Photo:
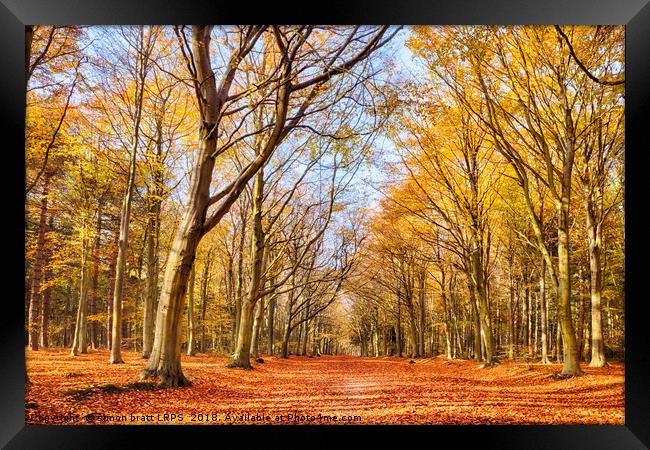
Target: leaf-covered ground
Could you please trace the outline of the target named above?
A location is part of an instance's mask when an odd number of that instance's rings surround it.
[[[442,357],[417,360],[411,365],[408,358],[365,358],[344,356],[302,357],[265,357],[265,363],[256,363],[253,371],[225,368],[226,358],[206,355],[183,357],[184,374],[193,381],[193,387],[157,390],[153,384],[134,384],[146,362],[135,352],[124,352],[125,365],[108,365],[108,351],[93,351],[89,354],[71,357],[68,350],[41,350],[27,353],[29,383],[26,387],[26,423],[163,424],[298,424],[599,424],[624,424],[624,364],[615,362],[608,368],[594,369],[584,366],[585,376],[558,380],[551,377],[561,366],[505,362],[495,368],[480,369],[475,361],[455,360],[449,361]]]

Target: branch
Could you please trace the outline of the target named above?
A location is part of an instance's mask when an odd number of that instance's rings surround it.
[[[613,81],[600,79],[591,73],[584,65],[577,56],[572,45],[569,40],[568,36],[564,33],[560,26],[555,25],[555,29],[561,36],[568,46],[571,55],[574,60],[582,71],[592,80],[602,85],[612,86],[625,84],[625,80],[615,80]]]

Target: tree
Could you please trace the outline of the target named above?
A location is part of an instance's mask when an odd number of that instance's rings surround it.
[[[135,183],[137,154],[140,136],[140,126],[142,118],[143,101],[146,81],[151,65],[150,56],[156,39],[157,31],[152,28],[145,30],[145,26],[141,26],[134,32],[130,32],[131,36],[124,35],[126,41],[136,55],[132,70],[133,80],[135,84],[135,92],[133,100],[133,127],[130,148],[130,159],[127,184],[122,203],[120,218],[119,242],[116,265],[115,286],[113,291],[112,334],[111,354],[109,360],[111,364],[124,363],[121,356],[122,336],[122,306],[123,284],[125,277],[129,235],[129,226],[133,193]]]
[[[186,40],[184,28],[176,28],[180,44],[187,59],[188,70],[192,77],[201,116],[199,148],[200,152],[192,170],[188,201],[169,254],[159,304],[153,350],[141,379],[156,375],[163,386],[183,386],[189,384],[181,371],[178,331],[189,271],[199,242],[202,236],[219,223],[240,195],[245,185],[269,159],[277,146],[300,122],[319,93],[318,87],[323,86],[333,77],[349,70],[386,42],[382,39],[387,27],[380,28],[357,53],[341,64],[336,64],[336,58],[353,42],[354,34],[330,52],[335,58],[326,60],[323,73],[302,81],[296,79],[294,61],[298,62],[299,52],[312,32],[312,27],[296,27],[290,31],[294,37],[289,40],[280,27],[243,27],[238,30],[239,43],[232,51],[218,87],[210,61],[211,26],[193,26],[191,49]],[[258,156],[241,171],[237,178],[216,195],[210,197],[209,190],[216,156],[228,149],[233,143],[217,148],[217,134],[224,116],[235,114],[237,101],[247,100],[247,90],[232,95],[230,91],[241,64],[265,32],[273,33],[279,54],[275,67],[268,68],[270,75],[268,83],[275,86],[270,97],[274,99],[274,119],[269,136]],[[299,103],[293,116],[288,119],[289,110],[296,95],[308,92]],[[208,207],[218,203],[213,215],[207,216]]]

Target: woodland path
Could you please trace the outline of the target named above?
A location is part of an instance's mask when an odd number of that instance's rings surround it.
[[[164,413],[178,415],[167,422],[193,424],[192,415],[204,414],[211,418],[201,423],[324,423],[318,416],[344,416],[350,420],[336,423],[486,424],[491,423],[561,423],[574,424],[599,423],[624,424],[624,365],[614,362],[609,368],[595,369],[585,367],[585,376],[556,381],[549,376],[561,366],[505,362],[493,369],[479,369],[477,362],[461,360],[449,361],[442,357],[416,360],[416,364],[409,364],[409,358],[385,357],[376,358],[344,356],[302,357],[292,356],[288,359],[268,357],[252,371],[224,368],[227,358],[204,355],[183,358],[184,373],[194,382],[193,387],[148,391],[106,392],[96,388],[88,398],[75,399],[63,391],[101,384],[124,386],[136,380],[146,361],[134,352],[124,352],[125,365],[107,365],[108,352],[102,350],[72,358],[65,349],[40,351],[27,354],[28,374],[32,382],[27,388],[26,421],[39,424],[38,415],[76,414],[83,418],[88,414],[113,416],[126,415],[128,424],[132,415],[153,415],[157,420],[148,423],[165,423]],[[270,416],[270,420],[259,422],[255,414]],[[276,421],[278,415],[286,416],[284,420]],[[294,414],[294,419],[287,420],[287,414]]]

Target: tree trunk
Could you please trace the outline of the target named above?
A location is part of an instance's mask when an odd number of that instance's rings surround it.
[[[153,331],[155,312],[156,300],[158,296],[158,259],[160,212],[160,200],[157,196],[161,193],[157,191],[155,199],[150,200],[149,211],[149,231],[146,244],[147,248],[147,274],[145,299],[143,319],[143,343],[142,358],[149,358],[153,344]]]
[[[257,312],[254,319],[253,330],[251,341],[251,354],[254,359],[259,358],[259,342],[261,334],[261,329],[263,321],[265,305],[264,307],[264,297],[257,302]]]
[[[302,342],[298,342],[302,346],[300,354],[307,355],[307,348],[309,332],[309,319],[308,321],[310,306],[310,301],[308,298],[306,306],[305,304],[303,328],[304,333],[302,338]]]
[[[281,345],[281,357],[284,358],[288,358],[288,345],[292,329],[290,320],[288,320],[285,329]]]
[[[401,296],[398,291],[397,298],[397,306],[396,329],[396,346],[397,356],[401,358],[403,350],[402,348],[401,331]]]
[[[533,327],[534,307],[534,303],[532,299],[531,289],[527,287],[527,322],[528,352],[528,357],[533,357],[534,341]]]
[[[602,283],[601,254],[601,244],[602,236],[601,225],[599,217],[593,217],[596,215],[595,210],[598,206],[592,201],[588,201],[587,226],[590,263],[591,283],[590,287],[591,291],[591,359],[589,367],[603,367],[607,365],[604,350],[604,342],[602,328],[602,314],[601,305]]]
[[[509,334],[508,332],[509,340],[508,353],[509,359],[514,359],[514,347],[516,338],[515,333],[515,295],[514,278],[511,273],[510,278],[510,287],[509,310],[509,319],[508,326]]]
[[[40,337],[40,347],[45,348],[49,348],[49,319],[50,309],[51,291],[50,287],[44,288],[41,312]],[[45,280],[50,279],[51,274],[51,270],[49,266],[49,262],[52,252],[51,248],[49,248],[46,253],[44,275]],[[47,231],[53,231],[53,215],[50,214]]]
[[[585,282],[583,274],[583,268],[581,263],[579,269],[579,310],[578,314],[577,335],[577,351],[578,359],[581,360],[584,352],[584,338],[585,316]]]
[[[89,281],[88,253],[90,245],[88,235],[87,224],[82,225],[82,243],[81,270],[80,293],[73,339],[71,355],[74,356],[87,353],[87,296]],[[84,218],[84,222],[88,221]]]
[[[136,61],[136,88],[134,108],[135,112],[133,124],[134,128],[132,139],[130,155],[131,159],[126,189],[121,208],[119,242],[116,269],[115,286],[113,294],[112,342],[109,363],[114,364],[124,363],[121,356],[122,326],[122,309],[123,283],[126,278],[126,265],[129,237],[129,226],[132,200],[135,183],[137,160],[137,153],[143,102],[144,86],[146,75],[146,66],[149,62],[144,53],[144,28],[140,27],[140,39],[138,47],[138,55]]]
[[[192,30],[193,38],[192,44],[198,79],[201,91],[201,102],[206,102],[203,106],[203,115],[199,130],[199,154],[190,176],[190,187],[186,204],[169,253],[162,284],[157,312],[153,348],[146,366],[141,375],[141,379],[157,376],[162,387],[187,386],[191,384],[183,375],[180,362],[181,350],[181,339],[180,326],[189,276],[195,257],[197,248],[202,236],[208,203],[213,170],[215,161],[213,155],[216,148],[216,136],[211,129],[216,126],[216,83],[209,56],[211,26],[194,26]]]
[[[119,230],[115,230],[114,235],[114,242],[112,243],[113,253],[109,265],[109,276],[108,293],[107,298],[110,299],[107,303],[107,318],[106,327],[107,347],[110,351],[112,343],[112,302],[115,286],[115,282],[117,261],[119,242]]]
[[[33,36],[33,25],[25,25],[25,77],[24,81],[25,85],[25,93],[27,90],[28,84],[30,76],[31,55]]]
[[[288,358],[288,346],[291,333],[293,327],[292,322],[293,317],[294,295],[294,291],[293,289],[288,292],[287,307],[287,321],[282,340],[281,349],[281,358]],[[292,280],[291,285],[295,287],[295,272],[292,276]]]
[[[123,200],[120,218],[120,226],[118,252],[117,257],[115,283],[113,293],[112,324],[112,337],[111,350],[109,362],[113,364],[123,363],[121,355],[122,331],[122,309],[123,285],[126,278],[126,262],[128,247],[129,231],[129,227],[133,190],[135,182],[137,141],[136,139],[132,146],[130,169],[126,192]]]
[[[100,265],[100,258],[99,254],[101,246],[102,214],[101,208],[98,212],[96,238],[94,247],[93,260],[92,292],[89,308],[91,317],[97,313],[97,303],[99,296],[98,280]],[[97,349],[99,346],[99,324],[97,320],[92,320],[90,326],[90,330],[91,344],[93,349]]]
[[[246,233],[246,208],[242,207],[242,211],[241,218],[242,228],[240,236],[238,251],[238,269],[237,296],[235,306],[235,323],[233,345],[233,354],[237,343],[237,338],[239,334],[239,330],[243,297],[243,271],[244,249],[244,245]]]
[[[558,252],[559,312],[559,323],[562,336],[563,358],[564,361],[561,375],[568,376],[578,375],[582,374],[577,353],[576,339],[571,312],[571,306],[570,299],[571,287],[569,257],[569,228],[570,224],[569,209],[569,201],[568,194],[563,194],[562,203],[560,209],[560,214],[558,230]]]
[[[419,276],[419,287],[418,285],[419,301],[418,303],[419,307],[419,317],[418,315],[419,323],[419,327],[418,343],[419,347],[418,352],[421,357],[425,357],[425,301],[426,297],[425,288],[425,282],[426,272],[423,268]]]
[[[453,329],[451,321],[451,309],[448,303],[447,292],[447,288],[445,272],[441,270],[441,295],[444,311],[444,316],[445,320],[444,325],[446,348],[446,353],[447,359],[453,359],[452,342],[453,341],[452,334]],[[450,283],[450,289],[451,287],[451,281]]]
[[[478,310],[476,291],[475,291],[472,283],[470,282],[468,286],[470,297],[471,312],[474,332],[473,333],[473,341],[474,339],[473,348],[474,353],[473,356],[475,360],[481,360],[481,325],[480,316]]]
[[[481,247],[480,246],[472,252],[470,259],[472,270],[472,276],[470,277],[473,281],[472,286],[476,300],[479,324],[479,330],[481,337],[480,342],[483,343],[485,351],[485,363],[482,367],[491,367],[498,363],[495,353],[494,342],[490,318],[489,306],[487,302],[485,275],[483,264],[483,260]]]
[[[242,305],[242,312],[240,320],[239,331],[235,351],[228,367],[239,367],[249,369],[253,368],[250,364],[250,349],[254,323],[253,319],[254,309],[257,302],[261,286],[263,285],[262,274],[264,262],[265,242],[265,236],[262,224],[262,206],[264,194],[264,173],[263,168],[260,168],[255,179],[253,205],[252,204],[253,226],[253,236],[251,244],[251,251],[252,267],[251,280],[248,295]]]
[[[267,330],[268,334],[267,339],[267,354],[270,356],[274,355],[275,351],[274,344],[274,319],[275,313],[276,299],[274,295],[269,302],[268,315]]]
[[[44,179],[43,190],[41,195],[39,221],[37,235],[37,242],[32,277],[31,293],[30,297],[28,317],[29,317],[28,324],[29,331],[28,336],[28,345],[31,350],[38,350],[39,344],[39,330],[40,326],[39,311],[42,300],[42,295],[41,288],[45,259],[46,248],[45,247],[46,219],[48,208],[48,201],[50,177],[47,173]]]
[[[205,354],[206,350],[206,333],[207,329],[206,322],[206,313],[208,293],[208,287],[209,273],[211,264],[211,260],[212,248],[208,252],[202,276],[201,285],[201,336],[200,351]]]
[[[195,273],[195,269],[194,264],[190,273],[189,286],[189,294],[188,317],[188,331],[187,354],[189,356],[195,356],[195,340],[194,333],[195,329],[194,306],[194,295]]]
[[[210,135],[210,124],[203,124],[201,130],[200,153],[196,168],[192,173],[189,196],[169,253],[164,274],[157,312],[153,348],[146,367],[141,375],[142,380],[151,377],[158,377],[160,385],[167,387],[189,385],[189,381],[184,377],[180,365],[180,346],[181,342],[180,326],[189,276],[195,257],[197,247],[200,241],[205,209],[207,205],[212,171],[214,166],[214,159],[210,157],[215,147],[215,137]]]
[[[525,274],[523,280],[522,280],[526,287],[524,290],[524,295],[522,299],[521,320],[520,327],[521,343],[525,349],[528,344],[528,330],[527,323],[529,315],[528,314],[528,307],[529,289],[527,286],[527,280]],[[523,350],[519,352],[523,355]]]
[[[545,267],[545,261],[542,256],[540,263],[541,264],[540,277],[540,298],[541,320],[541,347],[542,355],[541,364],[550,364],[548,356],[548,335],[547,337],[548,320],[547,316],[548,310],[546,296]]]

